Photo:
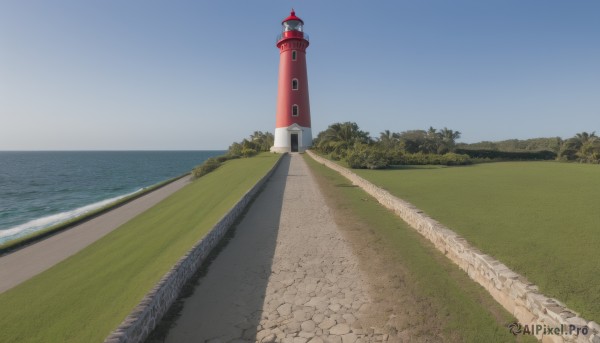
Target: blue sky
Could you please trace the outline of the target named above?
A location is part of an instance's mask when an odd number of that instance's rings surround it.
[[[303,20],[311,43],[307,51],[311,107],[314,135],[336,121],[354,121],[374,136],[386,129],[393,131],[447,127],[463,132],[462,142],[548,136],[569,137],[580,131],[600,131],[600,1],[455,0],[373,1],[162,1],[1,0],[0,5],[0,150],[171,149],[222,149],[257,130],[274,131],[279,51],[273,46],[281,24],[292,6]]]

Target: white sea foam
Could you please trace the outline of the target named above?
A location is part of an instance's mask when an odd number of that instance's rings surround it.
[[[30,221],[5,230],[0,230],[0,244],[46,228],[64,222],[102,207],[126,197],[142,191],[143,189],[136,190],[138,191],[104,200],[68,211],[48,216],[35,219]]]

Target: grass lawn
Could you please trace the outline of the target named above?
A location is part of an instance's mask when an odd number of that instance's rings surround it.
[[[346,179],[336,172],[316,162],[307,155],[306,160],[313,171],[330,206],[336,215],[336,222],[340,216],[345,223],[338,223],[347,230],[359,230],[359,240],[371,240],[366,245],[373,246],[377,253],[370,258],[384,264],[385,270],[377,273],[391,273],[397,281],[385,283],[384,288],[404,288],[415,301],[408,301],[400,307],[410,319],[409,330],[421,325],[421,331],[429,331],[440,330],[436,340],[442,339],[447,342],[504,342],[515,341],[515,337],[505,328],[508,323],[515,321],[514,317],[506,311],[480,286],[474,282],[461,270],[443,255],[428,241],[421,236],[393,213],[382,206],[373,198],[357,187],[352,187]],[[536,341],[530,337],[519,336],[520,341]],[[410,340],[419,340],[418,329],[412,332],[418,336]]]
[[[102,342],[109,333],[118,326],[143,297],[183,254],[191,248],[274,164],[280,156],[266,153],[253,158],[229,161],[213,172],[195,181],[70,258],[16,287],[0,295],[0,342]]]
[[[504,162],[481,164],[465,167],[408,168],[393,170],[354,170],[357,174],[410,202],[467,239],[470,243],[498,259],[539,286],[542,293],[560,300],[589,320],[600,322],[600,166],[569,163],[547,162]]]

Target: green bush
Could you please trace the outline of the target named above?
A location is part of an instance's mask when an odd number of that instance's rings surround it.
[[[219,162],[218,158],[208,158],[204,163],[199,166],[198,166],[192,170],[192,173],[193,177],[198,178],[207,174],[218,168],[221,164],[221,162]]]
[[[228,155],[221,155],[216,157],[216,160],[220,163],[226,162],[227,160],[231,159],[232,156],[227,154]]]
[[[228,152],[228,154],[232,156],[241,156],[241,152],[243,148],[241,144],[236,142],[235,142],[229,147]]]
[[[251,157],[257,154],[257,152],[255,149],[247,148],[243,148],[241,151],[241,156],[244,157]]]
[[[335,152],[333,152],[328,156],[334,161],[339,161],[343,159],[343,158],[339,153],[334,151]]]
[[[439,164],[438,159],[439,155],[435,155],[418,152],[419,153],[404,154],[400,159],[398,164],[403,165],[420,165]]]
[[[471,159],[468,155],[455,153],[437,154],[424,153],[420,152],[412,154],[407,154],[398,149],[383,149],[377,146],[362,144],[357,144],[351,149],[347,151],[346,161],[349,167],[355,169],[383,169],[393,165],[445,165],[449,166],[466,165],[473,163]]]
[[[450,166],[455,165],[467,165],[472,163],[472,162],[469,156],[465,154],[461,154],[449,152],[441,156],[441,164]]]
[[[244,139],[240,142],[235,142],[230,145],[229,150],[229,155],[234,156],[239,156],[248,157],[252,156],[259,152],[266,152],[270,151],[270,147],[274,146],[274,138],[273,134],[269,132],[255,131],[248,139]],[[253,150],[256,152],[254,154],[250,151],[244,151],[246,150]]]
[[[217,161],[221,163],[225,162],[229,160],[240,158],[240,156],[238,155],[234,155],[229,153],[224,155],[218,156],[216,157]]]
[[[446,165],[450,166],[455,165],[467,165],[472,163],[472,161],[468,155],[463,154],[451,153],[447,153],[442,155],[436,154],[425,154],[420,152],[413,154],[404,154],[395,158],[393,164],[400,165]]]
[[[406,154],[399,148],[391,148],[393,149],[389,149],[385,150],[385,155],[390,165],[399,165],[403,164],[403,156]]]
[[[530,151],[526,152],[506,151],[490,150],[482,149],[478,150],[462,149],[456,149],[455,152],[461,154],[465,154],[472,158],[488,158],[494,160],[552,160],[556,159],[557,155],[555,152],[549,151]]]
[[[372,146],[361,144],[357,144],[353,149],[348,151],[348,156],[347,154],[346,161],[350,168],[357,169],[383,169],[389,167],[389,161],[386,155],[383,151]]]

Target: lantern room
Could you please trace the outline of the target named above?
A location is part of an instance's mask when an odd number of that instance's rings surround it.
[[[282,21],[282,33],[277,37],[277,41],[279,42],[288,38],[299,38],[304,39],[308,41],[308,36],[304,34],[304,30],[303,28],[304,22],[300,18],[295,15],[295,11],[292,9],[290,15]]]

